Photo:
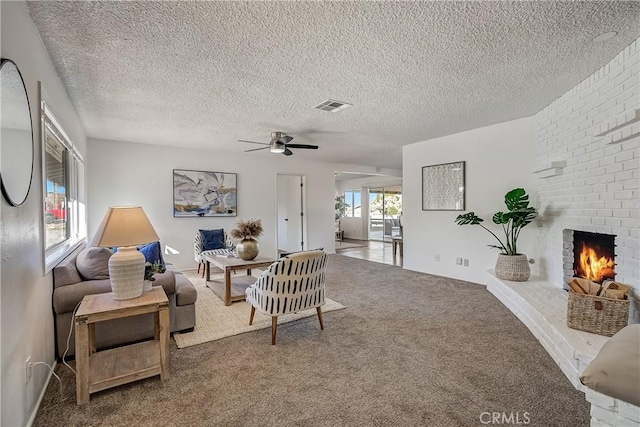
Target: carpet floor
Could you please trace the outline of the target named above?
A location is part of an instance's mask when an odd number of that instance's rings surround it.
[[[249,326],[250,305],[244,301],[235,302],[230,306],[225,306],[223,301],[211,290],[206,285],[205,280],[194,270],[184,271],[185,276],[193,283],[198,294],[196,305],[196,326],[192,332],[173,334],[178,348],[183,348],[239,334],[267,328],[271,331],[272,318],[256,311],[253,324]],[[311,309],[284,315],[278,317],[278,325],[297,320],[306,317],[317,317],[316,309]],[[345,308],[342,304],[327,298],[322,308],[322,313]],[[212,270],[212,279],[224,280],[224,273],[214,274]]]
[[[76,407],[74,375],[65,367],[59,365],[55,370],[62,377],[62,388],[53,378],[45,393],[35,426],[418,426],[486,426],[487,413],[504,413],[531,426],[589,426],[589,407],[582,393],[574,389],[558,367],[526,327],[482,286],[460,281],[408,271],[400,268],[331,254],[327,274],[327,295],[349,308],[325,314],[325,331],[320,330],[314,316],[279,326],[277,346],[270,345],[268,329],[251,332],[183,349],[171,346],[171,377],[163,383],[156,377],[93,394],[88,405]]]

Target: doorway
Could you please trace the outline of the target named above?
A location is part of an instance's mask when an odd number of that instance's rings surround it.
[[[276,183],[277,239],[277,248],[279,253],[300,251],[305,249],[307,229],[306,220],[306,177],[302,175],[298,175],[278,174]]]
[[[402,235],[401,223],[402,205],[402,186],[392,186],[390,187],[369,188],[369,239],[376,241],[392,241],[392,237],[398,237]]]

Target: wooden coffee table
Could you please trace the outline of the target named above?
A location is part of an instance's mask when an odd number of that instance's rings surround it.
[[[113,293],[85,295],[75,315],[75,343],[77,404],[81,405],[89,402],[90,394],[109,388],[156,375],[160,375],[162,382],[170,377],[169,346],[169,338],[170,326],[168,300],[162,287],[158,286],[136,298],[127,300],[115,300]],[[154,312],[155,338],[156,339],[97,352],[95,342],[95,323],[103,321],[139,315]]]
[[[247,287],[255,283],[256,278],[251,275],[251,268],[262,268],[267,267],[272,264],[276,260],[265,257],[258,257],[253,260],[246,261],[238,257],[227,258],[214,255],[205,256],[206,268],[206,285],[223,300],[226,306],[230,306],[232,302],[245,300],[245,291]],[[224,271],[224,281],[218,280],[211,280],[210,273],[210,265],[212,264]],[[238,270],[246,270],[247,274],[233,277],[231,273]]]

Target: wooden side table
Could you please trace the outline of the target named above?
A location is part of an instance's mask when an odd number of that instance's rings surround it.
[[[115,300],[112,293],[89,295],[84,297],[75,316],[75,344],[77,404],[81,405],[90,402],[90,394],[96,392],[151,376],[160,375],[162,382],[170,377],[169,346],[169,336],[170,328],[168,300],[162,287],[153,287],[151,291],[143,293],[140,297],[127,300]],[[96,352],[95,341],[95,323],[103,321],[148,313],[154,313],[155,336],[153,340],[107,350]]]

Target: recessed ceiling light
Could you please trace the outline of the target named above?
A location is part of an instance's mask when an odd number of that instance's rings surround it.
[[[600,42],[608,40],[613,38],[618,34],[616,31],[612,31],[610,32],[606,32],[594,37],[593,41],[598,42]]]

